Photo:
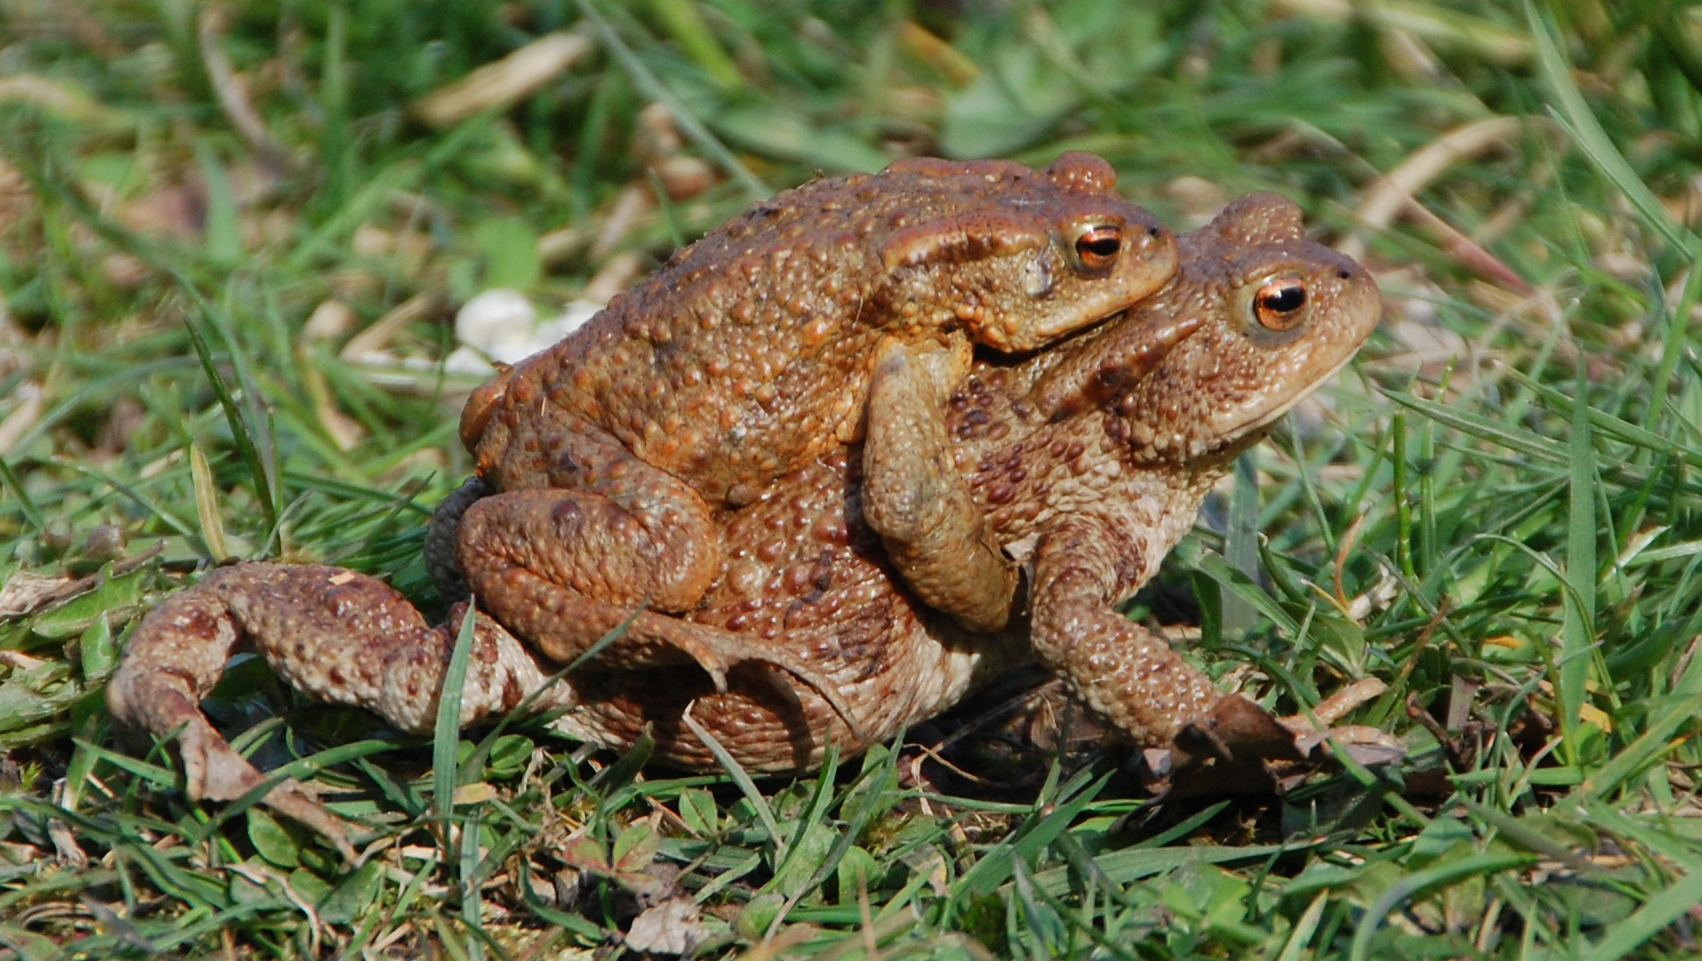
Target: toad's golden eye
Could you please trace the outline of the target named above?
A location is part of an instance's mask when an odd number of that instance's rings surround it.
[[[1286,331],[1300,322],[1307,299],[1307,292],[1303,283],[1293,278],[1283,278],[1267,281],[1254,297],[1253,310],[1255,318],[1262,327],[1275,332]]]
[[[1083,231],[1076,239],[1074,248],[1078,261],[1085,270],[1092,272],[1107,271],[1113,266],[1121,250],[1123,233],[1122,228],[1116,225],[1105,224],[1091,226]]]

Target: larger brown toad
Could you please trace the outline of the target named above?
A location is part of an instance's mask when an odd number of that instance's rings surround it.
[[[477,610],[461,716],[463,724],[521,703],[565,711],[558,723],[578,737],[616,747],[650,727],[661,759],[694,768],[716,763],[698,732],[709,734],[745,767],[763,771],[801,770],[817,763],[829,741],[848,754],[951,705],[974,684],[1029,651],[1054,668],[1090,708],[1140,743],[1162,744],[1244,702],[1226,697],[1157,638],[1116,614],[1111,605],[1135,591],[1189,526],[1205,492],[1272,422],[1351,357],[1381,313],[1376,286],[1356,264],[1304,238],[1297,207],[1273,195],[1253,195],[1184,239],[1182,272],[1162,293],[1093,332],[1016,365],[982,364],[949,405],[949,472],[963,479],[997,534],[994,544],[921,541],[921,556],[1008,549],[1033,571],[1028,628],[979,635],[926,608],[898,583],[861,512],[859,447],[840,446],[781,478],[751,504],[714,515],[727,556],[701,603],[681,618],[653,615],[686,647],[698,631],[732,636],[814,673],[813,685],[751,658],[728,669],[725,690],[691,665],[651,658],[646,637],[622,636],[608,652],[638,651],[634,665],[595,661],[546,687],[555,665]],[[108,693],[118,719],[161,736],[178,729],[190,795],[231,799],[262,781],[208,723],[197,707],[238,645],[260,650],[291,685],[324,700],[369,707],[406,731],[430,728],[460,617],[432,629],[401,595],[372,578],[333,568],[250,564],[221,569],[163,603],[140,624]],[[267,801],[339,838],[338,825],[287,782]]]
[[[945,449],[943,401],[968,372],[971,340],[1001,351],[1027,351],[1100,320],[1157,289],[1175,270],[1174,240],[1153,218],[1116,195],[1110,166],[1091,154],[1067,153],[1042,172],[1003,161],[900,160],[877,175],[818,181],[774,197],[690,247],[564,342],[517,365],[475,394],[462,417],[462,438],[477,460],[478,477],[442,509],[445,515],[427,549],[438,579],[480,598],[480,609],[556,661],[572,660],[642,605],[620,663],[674,664],[686,654],[722,684],[731,665],[757,657],[817,683],[796,659],[708,630],[684,634],[658,612],[684,612],[698,603],[724,563],[715,511],[749,502],[777,476],[900,418],[910,442],[933,452]],[[990,593],[1009,593],[1018,580],[1015,566],[1001,557],[976,572]],[[960,605],[954,613],[978,630],[1002,627],[1006,610]],[[956,581],[936,587],[930,568],[920,568],[910,582],[922,595],[963,593]]]

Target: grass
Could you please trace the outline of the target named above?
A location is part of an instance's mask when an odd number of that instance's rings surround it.
[[[847,957],[1672,958],[1697,956],[1702,859],[1696,784],[1702,621],[1702,367],[1697,356],[1702,20],[1676,4],[1383,2],[944,4],[514,4],[62,5],[9,0],[0,7],[0,573],[10,612],[0,624],[0,957],[555,957],[620,943],[645,905],[696,915],[706,955]],[[520,725],[422,745],[390,737],[358,712],[300,705],[252,660],[237,664],[209,708],[269,768],[288,764],[354,813],[403,812],[390,849],[350,870],[324,846],[251,806],[186,804],[166,756],[121,749],[99,695],[134,617],[210,558],[259,556],[323,560],[386,575],[409,595],[434,604],[417,551],[429,507],[469,472],[453,430],[458,395],[476,380],[444,370],[454,307],[487,286],[513,286],[548,308],[649,263],[773,189],[915,152],[1046,161],[1069,147],[1105,154],[1128,192],[1180,228],[1248,188],[1282,189],[1379,274],[1390,316],[1354,368],[1256,454],[1257,474],[1208,514],[1208,528],[1262,531],[1256,544],[1201,531],[1170,563],[1164,583],[1198,605],[1200,659],[1287,711],[1368,675],[1391,686],[1354,719],[1398,734],[1411,751],[1395,771],[1319,776],[1281,799],[1148,807],[1128,792],[1114,754],[1051,769],[1031,798],[947,797],[908,778],[909,755],[880,749],[794,782],[667,776]],[[423,98],[555,29],[584,35],[583,57],[513,103],[429,125],[418,118]]]

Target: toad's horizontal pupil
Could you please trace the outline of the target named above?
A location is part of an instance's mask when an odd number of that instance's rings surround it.
[[[1115,255],[1120,249],[1121,234],[1116,228],[1102,227],[1085,232],[1077,241],[1077,251],[1084,256],[1110,257]]]
[[[1262,305],[1268,309],[1283,313],[1291,312],[1299,309],[1305,304],[1306,296],[1304,288],[1298,285],[1292,285],[1265,292],[1261,297]]]

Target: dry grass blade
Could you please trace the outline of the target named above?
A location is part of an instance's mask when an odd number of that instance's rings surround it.
[[[1515,137],[1531,129],[1551,126],[1538,119],[1526,117],[1497,117],[1475,122],[1451,130],[1381,177],[1366,192],[1358,206],[1356,230],[1338,245],[1343,252],[1356,258],[1364,256],[1367,237],[1385,232],[1397,216],[1406,213],[1440,234],[1447,249],[1461,264],[1489,279],[1503,284],[1522,295],[1534,293],[1533,286],[1476,242],[1414,199],[1427,185],[1453,167],[1483,151],[1507,147]]]
[[[477,114],[509,108],[576,64],[590,52],[593,42],[580,32],[558,31],[538,38],[500,59],[477,69],[451,84],[432,92],[414,103],[413,112],[430,126],[447,129]]]

